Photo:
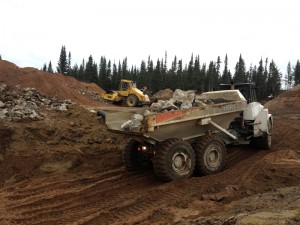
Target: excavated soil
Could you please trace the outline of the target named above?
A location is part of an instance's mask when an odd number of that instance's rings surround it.
[[[91,105],[83,104],[74,105],[67,111],[45,111],[46,116],[45,120],[13,122],[1,120],[0,128],[0,224],[139,224],[221,224],[225,225],[242,224],[288,224],[293,225],[300,224],[300,147],[300,112],[291,108],[298,107],[292,104],[286,114],[282,111],[277,113],[275,98],[269,110],[275,114],[272,138],[273,146],[271,151],[253,149],[251,146],[228,146],[228,161],[225,170],[215,175],[201,177],[197,176],[187,179],[165,183],[158,180],[152,171],[127,172],[122,164],[121,153],[128,138],[121,135],[109,133],[106,129],[104,121],[81,105],[93,107],[94,101]],[[286,94],[286,100],[290,99],[287,91]],[[294,102],[300,102],[300,98]]]
[[[49,73],[40,71],[34,68],[20,68],[14,64],[4,60],[0,60],[0,82],[6,83],[8,85],[12,86],[19,85],[25,88],[29,87],[32,88],[36,88],[40,92],[44,94],[52,96],[56,96],[63,100],[68,99],[73,101],[82,105],[91,106],[101,106],[105,105],[98,96],[105,91],[93,83],[86,83],[77,81],[75,78],[68,76],[64,76],[60,74],[54,73]]]

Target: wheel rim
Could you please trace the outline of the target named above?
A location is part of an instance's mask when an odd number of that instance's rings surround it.
[[[191,160],[186,153],[182,152],[177,152],[173,155],[172,160],[172,168],[174,171],[175,172],[180,175],[185,175],[189,173],[191,165]]]
[[[132,105],[134,102],[132,98],[130,98],[129,101],[130,104]]]
[[[204,157],[205,161],[205,165],[211,168],[215,168],[219,167],[220,163],[220,161],[221,147],[215,144],[210,144],[212,145],[209,145]]]
[[[127,104],[130,106],[134,106],[136,104],[136,100],[134,96],[129,96],[127,99]]]

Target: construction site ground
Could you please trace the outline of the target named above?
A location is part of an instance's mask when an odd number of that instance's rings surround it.
[[[22,121],[16,122],[0,120],[0,224],[110,224],[221,224],[225,225],[272,224],[300,225],[300,112],[299,108],[300,98],[300,86],[282,94],[266,104],[274,116],[274,125],[272,133],[273,146],[271,150],[258,150],[248,145],[240,146],[228,146],[228,155],[226,169],[218,174],[207,176],[194,176],[190,178],[166,183],[158,180],[152,170],[129,172],[123,166],[121,155],[128,138],[122,135],[110,133],[106,129],[104,120],[88,109],[132,110],[128,108],[116,107],[96,99],[93,93],[104,91],[93,84],[86,84],[58,74],[50,74],[27,68],[23,69],[4,61],[0,61],[0,81],[12,86],[19,85],[26,87],[34,87],[40,92],[77,102],[66,111],[45,110],[46,119],[35,121]]]

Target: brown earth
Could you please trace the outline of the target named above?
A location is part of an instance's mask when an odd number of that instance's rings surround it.
[[[273,146],[271,151],[256,150],[249,146],[236,146],[228,147],[228,162],[225,170],[215,175],[201,177],[195,176],[189,179],[181,180],[165,183],[158,180],[152,171],[127,172],[123,166],[120,153],[128,140],[124,136],[110,133],[106,130],[104,121],[80,105],[73,105],[70,110],[62,112],[46,111],[46,120],[16,123],[0,121],[0,224],[195,224],[221,224],[225,225],[242,224],[300,224],[300,112],[290,106],[287,112],[293,112],[291,117],[276,108],[279,96],[270,103],[270,111],[275,114],[272,138]],[[95,107],[94,102],[90,105],[87,99],[81,105]],[[6,70],[8,74],[12,68],[0,68],[0,72]],[[290,91],[300,94],[300,89]],[[77,93],[77,99],[81,99],[81,94]],[[15,83],[13,85],[28,85],[21,83]],[[289,91],[284,94],[289,99]],[[300,98],[294,102],[300,102]]]
[[[85,106],[102,106],[106,104],[101,102],[100,102],[97,95],[104,92],[100,87],[93,83],[86,83],[77,81],[74,77],[66,76],[56,73],[49,73],[41,71],[35,68],[20,68],[14,64],[4,60],[0,60],[0,83],[3,82],[11,86],[19,85],[24,88],[29,87],[36,88],[40,92],[44,94],[52,96],[56,96],[63,100],[67,99],[71,99],[72,101]]]

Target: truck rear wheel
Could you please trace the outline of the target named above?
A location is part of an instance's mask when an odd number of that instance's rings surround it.
[[[219,172],[224,168],[226,161],[226,157],[227,153],[225,145],[221,140],[213,136],[209,135],[197,139],[193,145],[195,153],[196,161],[196,172],[203,175],[207,175],[214,174]]]
[[[129,171],[133,171],[143,169],[147,169],[151,167],[151,163],[150,159],[148,155],[140,151],[139,148],[141,145],[142,144],[138,141],[134,140],[130,140],[125,147],[123,151],[122,158],[125,166]]]
[[[137,96],[133,95],[129,95],[126,100],[126,102],[127,106],[132,107],[133,107],[137,106],[138,102],[138,100]]]
[[[184,141],[180,139],[169,139],[158,145],[158,148],[154,156],[153,161],[154,170],[158,178],[165,181],[178,180],[176,179],[186,178],[190,177],[193,173],[195,165],[195,157],[194,152],[192,148],[189,143]]]

